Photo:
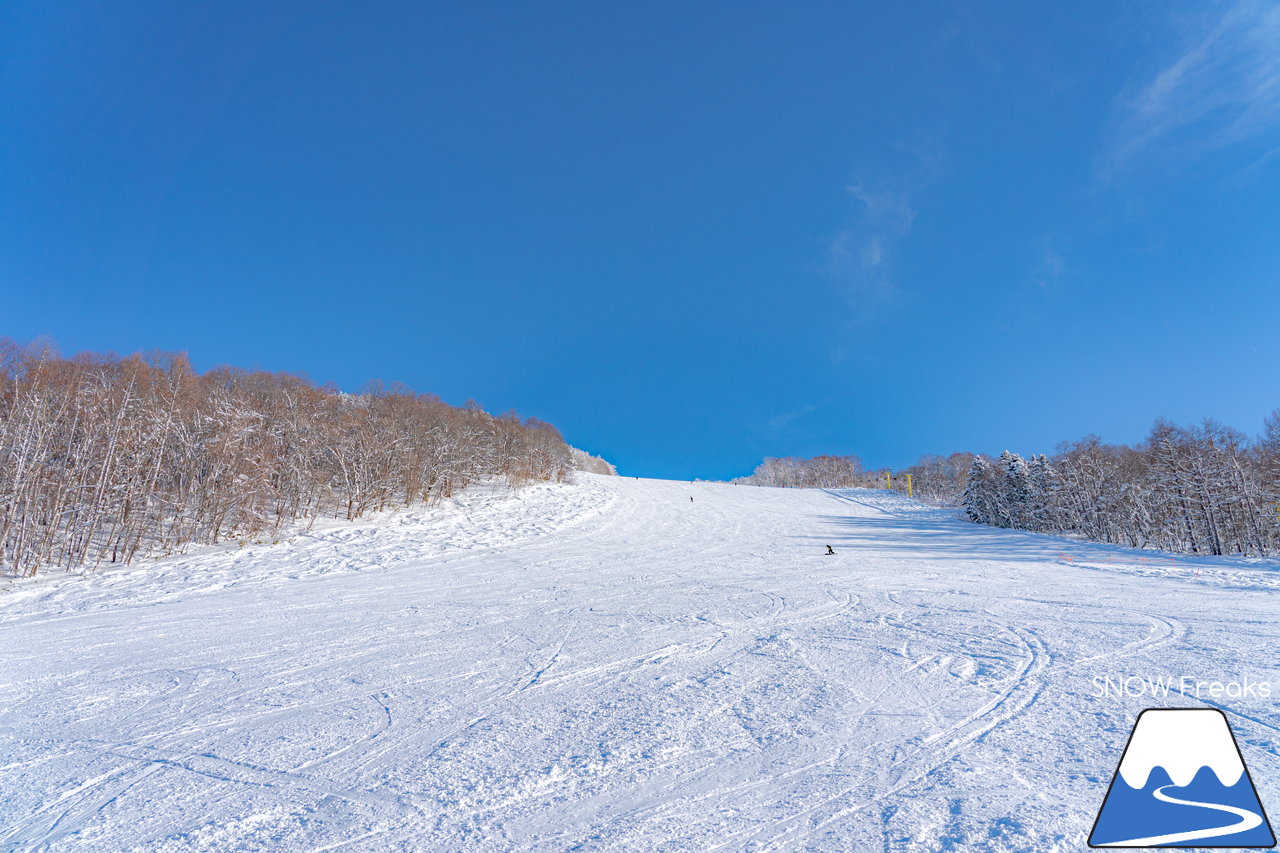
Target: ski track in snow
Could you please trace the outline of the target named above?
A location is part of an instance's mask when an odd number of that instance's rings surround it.
[[[1080,851],[1135,718],[1148,705],[1226,708],[1265,804],[1278,792],[1280,717],[1269,700],[1095,696],[1094,676],[1163,675],[1280,681],[1279,567],[1273,562],[1173,557],[972,525],[894,494],[869,490],[787,490],[580,475],[577,485],[539,485],[510,494],[480,488],[444,505],[350,523],[326,522],[279,544],[217,549],[88,575],[0,581],[0,850],[655,850]]]

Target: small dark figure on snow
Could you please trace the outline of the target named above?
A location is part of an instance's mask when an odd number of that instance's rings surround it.
[[[834,555],[835,553],[832,547],[833,546],[827,545],[826,548],[827,548],[826,555]]]
[[[692,496],[690,496],[690,499],[692,503],[693,501],[694,500]]]

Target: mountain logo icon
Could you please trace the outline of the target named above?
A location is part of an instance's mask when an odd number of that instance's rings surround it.
[[[1217,709],[1146,709],[1139,715],[1090,835],[1088,845],[1095,848],[1274,848],[1276,840],[1225,715]]]

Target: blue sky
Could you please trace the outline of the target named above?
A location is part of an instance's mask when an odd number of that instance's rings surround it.
[[[66,350],[187,350],[199,369],[225,363],[299,372],[352,389],[374,377],[551,420],[575,443],[638,475],[721,478],[749,472],[762,456],[857,452],[870,464],[903,466],[925,451],[1039,452],[1092,431],[1111,441],[1139,441],[1157,415],[1185,422],[1212,415],[1252,433],[1280,399],[1280,7],[1263,3],[881,4],[142,3],[9,0],[0,5],[0,334],[23,340],[49,334]]]

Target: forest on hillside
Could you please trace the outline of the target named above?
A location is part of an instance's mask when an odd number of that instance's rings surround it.
[[[761,486],[796,488],[832,488],[865,487],[872,485],[873,476],[864,471],[862,460],[856,455],[821,455],[812,458],[790,457],[766,457],[751,475],[733,479],[732,483]]]
[[[114,355],[84,354],[64,358],[47,342],[27,345],[0,339],[0,570],[26,577],[51,567],[72,568],[178,552],[193,543],[274,539],[299,522],[327,516],[355,519],[369,512],[444,498],[481,479],[496,478],[513,485],[536,480],[563,480],[575,467],[612,474],[608,463],[569,447],[555,427],[533,418],[489,414],[472,402],[459,408],[398,385],[371,384],[360,394],[347,394],[294,375],[221,367],[199,375],[183,354]]]
[[[1182,426],[1158,419],[1143,442],[1135,446],[1105,443],[1096,435],[1059,444],[1055,452],[1024,457],[1007,450],[995,458],[967,452],[922,456],[916,464],[892,473],[865,470],[857,455],[767,458],[751,475],[733,482],[752,485],[807,488],[882,487],[888,485],[931,503],[963,508],[971,521],[1000,527],[1068,534],[1106,543],[1208,555],[1267,555],[1280,553],[1280,409],[1266,419],[1262,435],[1256,438],[1210,419],[1196,426]]]
[[[963,507],[971,520],[994,526],[1079,535],[1084,538],[1126,546],[1213,555],[1237,554],[1263,556],[1280,552],[1280,412],[1275,410],[1265,421],[1262,435],[1255,438],[1211,419],[1189,427],[1158,419],[1138,445],[1108,444],[1095,435],[1060,444],[1052,455],[1039,454],[1026,458],[1007,450],[995,459],[969,453],[924,457],[894,477],[895,486],[900,488],[910,472],[916,496],[937,503]]]
[[[1280,413],[1275,411],[1266,421],[1264,434],[1256,440],[1211,419],[1191,428],[1157,420],[1144,442],[1135,447],[1105,444],[1095,436],[1061,445],[1054,456],[1038,455],[1028,460],[1007,450],[995,460],[975,456],[966,475],[959,502],[973,521],[1002,527],[1076,534],[1089,539],[1135,547],[1215,555],[1270,555],[1280,550]]]

